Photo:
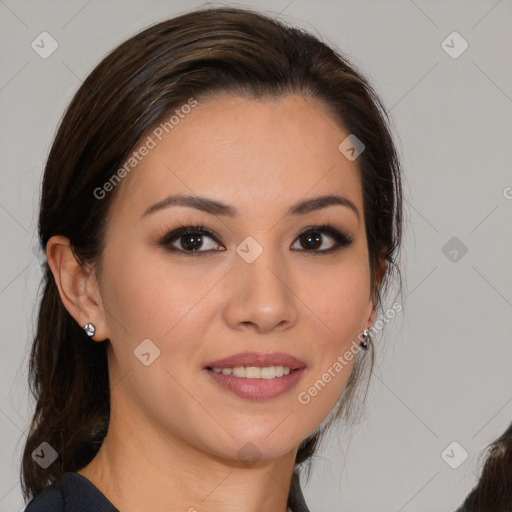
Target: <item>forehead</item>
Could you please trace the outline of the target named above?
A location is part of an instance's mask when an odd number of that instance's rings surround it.
[[[338,192],[350,198],[362,213],[361,186],[357,161],[349,161],[337,147],[349,135],[318,101],[296,95],[290,95],[278,98],[252,99],[236,96],[226,95],[204,101],[199,100],[194,108],[180,111],[167,126],[167,130],[155,128],[148,132],[136,150],[144,145],[151,147],[121,183],[116,208],[129,209],[127,213],[141,215],[148,205],[162,199],[167,195],[179,193],[213,197],[233,204],[237,209],[248,214],[263,210],[275,213],[304,197]]]

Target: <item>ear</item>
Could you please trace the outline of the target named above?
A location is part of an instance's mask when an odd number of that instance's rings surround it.
[[[109,337],[101,296],[94,271],[83,266],[76,258],[72,251],[68,237],[57,235],[51,237],[48,241],[46,250],[48,262],[57,286],[62,303],[70,314],[82,328],[86,323],[93,323],[96,329],[95,334],[92,339],[96,341],[101,341]]]
[[[372,291],[372,295],[371,299],[373,305],[371,313],[368,319],[368,326],[372,326],[375,321],[377,313],[377,297],[376,293],[381,284],[387,270],[386,250],[385,248],[381,250],[379,260],[379,266],[377,271],[375,288]]]

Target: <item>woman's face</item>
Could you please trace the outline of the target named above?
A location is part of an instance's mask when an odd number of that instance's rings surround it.
[[[117,428],[136,428],[155,432],[160,440],[226,459],[276,458],[292,452],[325,418],[338,401],[350,375],[355,357],[349,360],[343,354],[360,343],[357,337],[371,321],[373,309],[360,177],[356,162],[346,158],[338,148],[347,135],[321,105],[313,100],[290,94],[277,100],[255,100],[227,95],[198,104],[160,140],[151,132],[155,144],[121,183],[109,216],[99,284],[106,328],[111,343],[110,360],[112,406],[124,412]],[[214,361],[249,352],[272,356],[267,360],[249,357],[242,366],[297,366],[271,354],[280,353],[299,360],[299,368],[279,378],[268,368],[259,380],[227,374],[235,364],[221,364],[224,373],[208,369]],[[340,196],[342,204],[314,202],[290,212],[295,205],[323,196]],[[167,236],[179,227],[202,225],[208,233],[193,228],[188,235]],[[160,203],[170,196],[194,197],[194,204]],[[313,227],[329,223],[332,232]],[[277,367],[277,375],[287,371]]]

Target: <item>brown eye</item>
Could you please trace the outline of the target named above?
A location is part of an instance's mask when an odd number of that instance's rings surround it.
[[[324,236],[317,231],[311,231],[307,233],[300,236],[300,240],[304,248],[309,249],[317,249],[321,247],[322,243],[322,237]]]
[[[203,235],[199,234],[185,234],[180,237],[179,240],[182,248],[189,250],[196,250],[200,249],[203,244]]]
[[[212,232],[201,226],[185,226],[172,231],[163,237],[159,244],[174,252],[180,252],[189,254],[194,253],[198,254],[212,251],[219,247],[215,237]],[[224,248],[219,250],[226,250]]]
[[[340,232],[334,227],[327,225],[321,225],[323,226],[311,227],[301,233],[298,238],[298,241],[306,252],[327,253],[333,252],[349,245],[354,241],[348,234]],[[326,236],[335,242],[326,248],[324,244],[326,243],[324,237]]]

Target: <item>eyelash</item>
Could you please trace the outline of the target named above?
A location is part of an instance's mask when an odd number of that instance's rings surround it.
[[[187,256],[194,257],[214,251],[219,252],[223,252],[214,249],[204,251],[198,250],[188,251],[170,246],[171,243],[183,236],[193,234],[202,236],[206,235],[213,239],[217,244],[221,245],[216,236],[212,231],[202,225],[182,225],[174,229],[163,236],[158,243],[171,253],[180,252]],[[335,245],[329,249],[325,250],[309,250],[305,249],[298,251],[309,253],[315,256],[318,254],[330,254],[336,252],[349,245],[353,242],[353,238],[345,232],[340,231],[329,224],[325,223],[320,225],[311,226],[301,231],[297,236],[297,238],[311,232],[325,234],[329,236],[335,241]]]

